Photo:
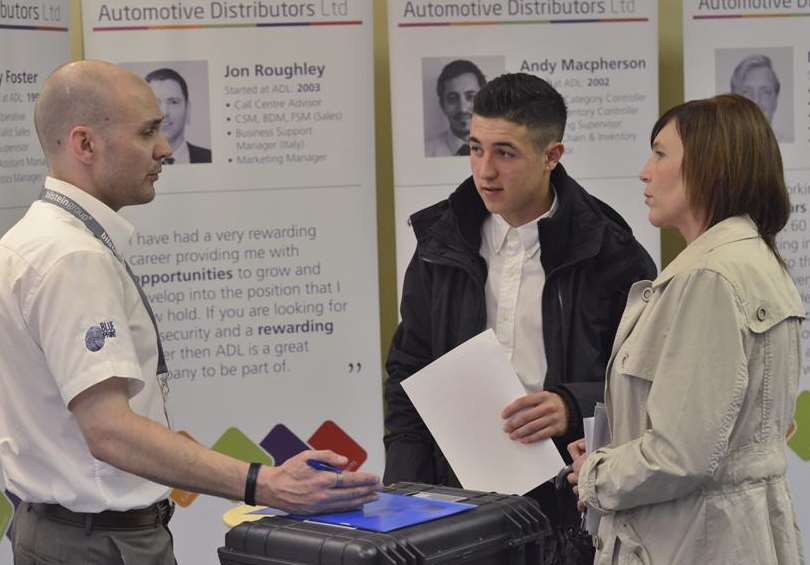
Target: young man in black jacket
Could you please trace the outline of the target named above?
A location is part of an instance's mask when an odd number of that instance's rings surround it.
[[[560,165],[567,112],[562,96],[544,80],[528,74],[506,74],[488,83],[475,97],[470,139],[472,175],[446,200],[414,214],[411,219],[418,245],[405,275],[401,305],[401,319],[387,359],[386,406],[386,465],[384,482],[411,481],[458,486],[458,480],[402,388],[401,381],[461,343],[490,327],[506,350],[528,394],[503,407],[504,432],[516,441],[530,443],[551,437],[567,461],[566,444],[582,436],[582,418],[593,415],[594,404],[603,398],[605,366],[631,284],[656,276],[654,264],[623,219],[607,205],[587,193]],[[548,482],[529,494],[538,500],[553,526],[560,528],[576,519],[575,499],[557,496]]]

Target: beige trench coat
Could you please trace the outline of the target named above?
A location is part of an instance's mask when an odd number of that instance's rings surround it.
[[[800,539],[785,478],[785,435],[793,416],[800,369],[799,328],[805,312],[796,287],[757,234],[754,223],[746,216],[723,220],[696,239],[652,282],[642,281],[632,287],[607,369],[606,400],[611,431],[611,445],[590,455],[579,474],[581,500],[604,513],[597,538],[597,564],[701,564],[792,565],[802,563]]]

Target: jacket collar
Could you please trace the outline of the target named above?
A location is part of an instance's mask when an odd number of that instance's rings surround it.
[[[716,224],[701,234],[680,253],[660,274],[653,282],[653,287],[661,286],[679,273],[693,269],[695,265],[704,260],[705,256],[717,248],[735,242],[759,237],[757,227],[748,215],[742,215],[728,218]]]
[[[569,176],[562,165],[558,164],[552,172],[551,181],[557,192],[559,207],[552,217],[542,219],[538,224],[539,236],[542,250],[541,261],[547,273],[555,268],[579,262],[596,256],[601,248],[607,223],[602,213],[595,209],[596,203],[579,184]],[[623,220],[616,214],[617,220],[624,224]]]
[[[547,274],[560,267],[571,265],[596,256],[601,248],[608,223],[613,222],[631,234],[631,229],[622,217],[611,208],[589,194],[574,180],[567,173],[562,165],[558,164],[552,172],[550,179],[555,188],[559,206],[552,217],[542,219],[537,223],[540,243],[542,251],[540,259],[543,267]],[[449,250],[459,251],[465,254],[478,256],[481,243],[481,225],[489,213],[477,192],[472,177],[468,177],[448,198],[414,214],[409,218],[418,242],[418,252],[443,255]]]
[[[552,216],[540,219],[537,224],[542,252],[541,259],[544,269],[548,272],[555,268],[587,259],[596,255],[600,250],[607,223],[605,214],[629,230],[628,226],[620,216],[605,206],[597,210],[598,202],[586,193],[584,189],[569,176],[562,165],[558,163],[551,175],[551,182],[555,189],[558,207]],[[447,246],[478,254],[481,243],[481,225],[489,213],[477,192],[472,177],[468,177],[447,200],[413,215],[411,219],[418,240],[429,239],[437,240]]]
[[[521,243],[522,249],[532,255],[539,249],[539,233],[536,224],[542,219],[553,216],[558,207],[558,202],[555,189],[551,185],[552,203],[549,210],[530,221],[518,227],[511,226],[502,216],[495,214],[488,215],[484,220],[481,228],[482,238],[490,242],[493,252],[499,254],[503,252],[510,232],[515,231]]]

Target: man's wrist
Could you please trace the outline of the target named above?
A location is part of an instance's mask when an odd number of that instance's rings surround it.
[[[548,391],[558,396],[562,403],[564,414],[565,428],[562,433],[554,437],[563,437],[572,432],[580,431],[582,425],[579,408],[576,404],[576,400],[570,392],[565,387],[559,386],[548,389]],[[574,435],[581,437],[581,433]]]

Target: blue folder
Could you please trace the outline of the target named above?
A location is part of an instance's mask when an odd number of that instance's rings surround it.
[[[379,532],[387,532],[475,509],[476,505],[411,496],[380,493],[378,500],[365,505],[360,509],[346,512],[309,515],[287,515],[287,517],[299,520],[349,527]],[[270,508],[253,511],[253,514],[280,515],[280,511]]]

